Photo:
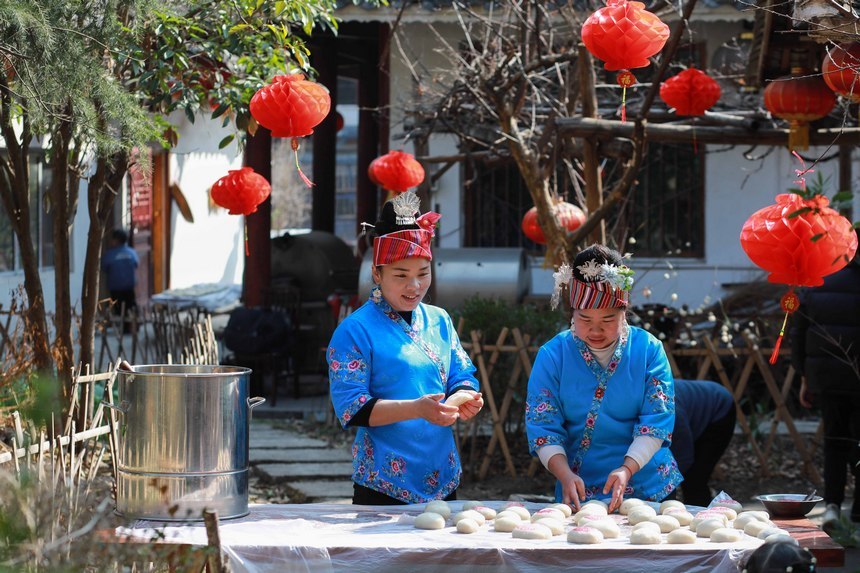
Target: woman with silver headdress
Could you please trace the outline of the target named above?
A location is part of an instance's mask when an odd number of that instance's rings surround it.
[[[437,499],[455,499],[462,471],[451,425],[458,419],[466,420],[478,413],[483,405],[473,364],[463,349],[449,315],[443,309],[421,302],[431,283],[431,242],[439,215],[431,212],[416,217],[420,203],[414,192],[405,192],[385,204],[381,219],[375,226],[372,275],[374,283],[370,299],[341,323],[332,336],[327,354],[332,404],[343,427],[358,427],[353,447],[354,504],[371,505],[419,503]]]
[[[552,301],[555,307],[563,289],[567,287],[571,311],[571,328],[559,334],[540,348],[529,380],[526,407],[526,421],[529,449],[557,479],[556,498],[577,508],[587,499],[606,499],[611,511],[620,506],[624,496],[659,502],[672,494],[682,479],[669,448],[675,415],[673,380],[670,366],[661,342],[647,332],[627,324],[626,311],[633,282],[633,271],[624,265],[620,254],[601,245],[594,245],[578,254],[572,268],[565,264],[554,275],[556,286]]]

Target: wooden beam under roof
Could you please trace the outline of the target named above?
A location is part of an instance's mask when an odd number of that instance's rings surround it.
[[[648,141],[664,143],[683,142],[707,144],[787,146],[789,130],[769,128],[753,130],[727,126],[703,126],[654,124],[645,122],[644,135]],[[603,140],[617,138],[633,139],[636,122],[624,122],[612,120],[576,117],[556,119],[556,130],[561,135],[580,137],[595,137]],[[860,145],[860,128],[829,128],[825,129],[810,130],[810,146],[826,146],[834,143],[838,145]]]

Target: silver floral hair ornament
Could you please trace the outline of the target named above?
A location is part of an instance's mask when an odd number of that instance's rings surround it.
[[[556,309],[560,301],[561,290],[569,283],[572,277],[572,269],[569,264],[563,263],[553,275],[554,287],[550,302],[552,309]]]
[[[411,191],[401,193],[391,201],[396,215],[396,225],[411,225],[416,223],[415,214],[420,210],[420,200],[416,193]]]

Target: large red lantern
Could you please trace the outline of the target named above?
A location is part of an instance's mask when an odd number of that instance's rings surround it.
[[[312,134],[314,128],[330,113],[331,101],[328,90],[320,84],[306,80],[302,74],[276,76],[269,85],[261,87],[250,100],[250,113],[259,124],[271,130],[273,137],[292,137],[291,146],[296,156],[296,165],[300,176],[309,187],[313,183],[304,175],[299,165],[297,152],[299,145],[298,138]]]
[[[835,107],[836,97],[820,76],[806,74],[801,68],[793,68],[791,76],[782,77],[772,81],[764,90],[764,105],[776,117],[789,121],[790,129],[788,146],[790,150],[806,150],[809,146],[809,122],[825,117]]]
[[[399,193],[407,190],[420,184],[425,179],[425,172],[423,166],[416,160],[412,154],[400,151],[390,151],[390,152],[373,160],[368,168],[368,175],[372,182],[381,186],[387,190]]]
[[[653,13],[646,11],[643,3],[624,0],[607,0],[607,6],[598,10],[589,17],[582,26],[581,34],[583,43],[591,54],[605,62],[605,69],[611,71],[620,70],[616,81],[623,87],[622,98],[622,120],[626,120],[626,88],[635,84],[635,78],[629,69],[645,67],[650,64],[649,58],[661,51],[669,36],[669,28]]]
[[[700,70],[693,68],[689,68],[663,82],[660,87],[660,96],[667,105],[675,109],[675,114],[689,116],[701,116],[718,101],[721,95],[721,88],[715,80]]]
[[[251,167],[244,167],[237,170],[230,170],[227,175],[219,179],[211,188],[211,195],[213,202],[222,207],[228,209],[229,214],[238,215],[248,215],[256,211],[258,206],[268,198],[271,192],[271,187],[269,183],[263,176],[258,174]]]
[[[822,66],[822,73],[824,81],[834,92],[854,102],[860,102],[860,42],[855,41],[837,45],[828,51]]]
[[[586,218],[585,214],[578,206],[562,201],[555,203],[552,210],[554,215],[561,226],[568,232],[573,232],[581,226],[585,222]],[[542,229],[538,223],[537,215],[537,207],[533,207],[526,212],[523,218],[521,225],[522,230],[526,237],[538,244],[546,244],[546,239]]]
[[[776,204],[758,210],[745,222],[740,235],[741,246],[753,263],[769,273],[768,282],[791,285],[792,289],[782,300],[781,304],[786,316],[770,360],[773,364],[777,358],[788,315],[797,308],[798,302],[792,287],[801,286],[813,287],[823,285],[823,277],[842,269],[856,254],[858,243],[857,236],[850,221],[828,206],[829,200],[821,194],[806,198],[794,193],[776,195]]]

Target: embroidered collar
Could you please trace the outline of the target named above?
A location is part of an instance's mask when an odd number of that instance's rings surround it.
[[[371,300],[383,314],[398,325],[404,332],[428,357],[437,370],[444,385],[447,381],[447,366],[440,356],[439,351],[431,344],[423,338],[420,334],[424,327],[423,313],[412,311],[412,324],[407,323],[404,319],[383,297],[380,286],[375,283],[371,290]]]

